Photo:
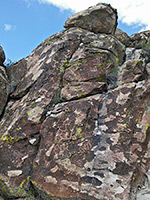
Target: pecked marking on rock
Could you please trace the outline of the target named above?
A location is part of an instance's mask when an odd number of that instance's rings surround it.
[[[48,176],[44,178],[47,183],[50,183],[57,184],[57,182],[56,178],[51,176]]]
[[[8,171],[8,176],[10,177],[14,177],[19,176],[23,173],[22,170],[12,170]]]
[[[32,110],[27,111],[28,119],[29,120],[33,121],[34,122],[39,122],[39,121],[41,117],[42,112],[43,114],[44,109],[39,106],[37,106],[31,109]]]

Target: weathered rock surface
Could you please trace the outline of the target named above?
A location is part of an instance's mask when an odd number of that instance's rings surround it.
[[[130,41],[130,37],[126,34],[128,33],[126,33],[121,30],[117,28],[115,32],[115,34],[116,38],[124,44],[124,45],[129,46]]]
[[[111,5],[102,3],[100,3],[95,6],[90,7],[86,10],[79,12],[75,14],[67,20],[64,26],[65,28],[78,27],[91,31],[97,33],[101,33],[114,34],[117,24],[117,13],[116,9],[112,8]]]
[[[149,198],[150,164],[150,86],[150,57],[148,49],[142,49],[142,46],[136,49],[136,42],[133,47],[128,47],[127,43],[122,44],[124,35],[120,38],[116,36],[107,34],[107,30],[101,33],[87,27],[80,28],[72,26],[50,37],[40,44],[28,57],[21,60],[14,64],[7,70],[8,79],[4,67],[0,68],[0,81],[2,80],[0,93],[2,98],[0,100],[1,106],[0,133],[0,196],[5,200],[12,199],[45,200],[49,199],[54,200],[58,199],[65,200],[69,199],[74,200],[142,200]],[[97,7],[105,8],[102,13],[104,16],[111,12],[116,12],[108,5],[100,3]],[[92,7],[85,12],[84,19],[92,16]]]
[[[0,45],[0,66],[3,65],[3,64],[5,60],[5,54],[2,47]]]
[[[130,41],[129,46],[132,47],[139,49],[148,50],[149,50],[150,40],[150,31],[148,30],[149,31],[145,31],[135,34],[134,33],[131,37],[130,35]]]
[[[8,79],[5,68],[1,66],[0,67],[0,117],[1,115],[2,114],[7,101],[9,90],[9,84]]]

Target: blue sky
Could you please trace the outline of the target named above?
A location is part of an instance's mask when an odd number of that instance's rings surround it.
[[[76,0],[43,0],[0,0],[1,15],[0,26],[0,44],[3,48],[5,52],[7,58],[11,59],[13,62],[18,60],[29,55],[33,49],[37,46],[44,40],[48,37],[62,30],[65,22],[72,14],[76,12],[86,8],[101,1],[96,0],[82,0],[83,4]],[[148,21],[142,21],[142,19],[137,17],[132,19],[132,14],[127,17],[125,15],[125,10],[120,5],[119,10],[119,20],[118,27],[130,35],[148,27]],[[117,0],[105,0],[105,2],[111,3],[116,9]],[[129,8],[133,8],[131,4]],[[125,7],[126,5],[121,5]],[[137,0],[142,1],[144,0]]]

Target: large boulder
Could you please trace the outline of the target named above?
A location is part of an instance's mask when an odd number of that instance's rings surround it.
[[[75,27],[79,27],[90,31],[96,33],[101,33],[114,34],[117,24],[117,13],[116,9],[112,8],[110,4],[100,3],[95,6],[90,7],[87,9],[83,11],[79,12],[75,14],[67,20],[64,26],[66,28]]]

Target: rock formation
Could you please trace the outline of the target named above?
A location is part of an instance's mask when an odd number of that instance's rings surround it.
[[[7,69],[0,67],[0,80],[1,86],[0,93],[1,97],[0,102],[0,191],[1,199],[7,200],[12,199],[45,200],[49,199],[54,200],[135,200],[142,200],[150,198],[149,182],[150,178],[150,93],[150,66],[149,37],[150,31],[140,33],[129,36],[116,28],[117,24],[117,12],[108,4],[99,4],[69,18],[65,24],[66,29],[50,37],[43,42],[27,57],[17,62]],[[4,60],[0,55],[1,66]]]

